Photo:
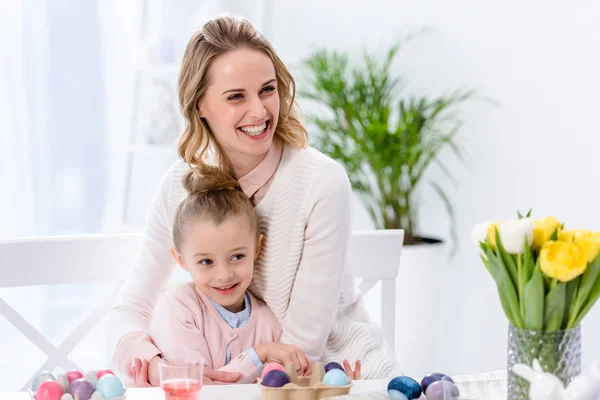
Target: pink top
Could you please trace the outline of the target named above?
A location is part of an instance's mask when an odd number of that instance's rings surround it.
[[[255,206],[262,200],[269,189],[272,183],[281,160],[283,149],[283,144],[279,139],[275,139],[266,156],[256,168],[238,180],[243,192],[247,195]],[[161,354],[161,350],[154,344],[146,332],[132,332],[121,339],[115,350],[113,357],[113,363],[116,369],[128,378],[132,378],[131,369],[134,358],[140,358],[144,360],[150,360],[154,357]]]
[[[195,360],[204,359],[207,367],[232,372],[239,372],[243,376],[237,383],[254,383],[260,374],[257,367],[246,351],[257,344],[278,342],[282,332],[279,322],[266,304],[258,300],[249,293],[251,308],[250,319],[245,326],[238,328],[231,328],[219,313],[206,295],[199,290],[190,282],[166,291],[158,300],[149,329],[150,336],[165,359],[190,357]],[[231,361],[225,366],[226,350],[229,345],[231,353]]]

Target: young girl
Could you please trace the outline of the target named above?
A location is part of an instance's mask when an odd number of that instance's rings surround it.
[[[277,343],[282,332],[279,322],[266,304],[256,298],[247,290],[252,280],[255,262],[260,253],[262,237],[259,231],[259,222],[252,203],[240,189],[239,184],[216,167],[206,166],[201,173],[196,169],[188,171],[183,179],[183,184],[189,195],[177,208],[173,231],[174,247],[170,252],[178,264],[190,273],[193,282],[181,285],[165,292],[159,299],[151,321],[149,334],[165,359],[191,357],[197,360],[204,359],[210,368],[242,373],[239,383],[254,383],[260,374],[264,363],[268,361],[277,361],[283,364],[295,363],[299,374],[306,375],[311,373],[311,363],[307,356],[296,346]],[[211,379],[205,378],[205,383],[212,383]]]

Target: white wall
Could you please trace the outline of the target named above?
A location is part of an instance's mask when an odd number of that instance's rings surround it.
[[[600,29],[596,28],[600,15],[600,3],[589,0],[567,2],[515,1],[494,2],[473,0],[441,1],[392,1],[304,0],[281,2],[272,5],[267,34],[283,59],[298,74],[298,62],[317,45],[358,51],[366,45],[373,49],[384,49],[394,38],[424,26],[435,28],[439,32],[423,36],[406,48],[399,70],[406,76],[410,91],[433,94],[455,87],[475,87],[501,103],[500,107],[479,106],[469,110],[470,120],[463,131],[464,147],[469,153],[468,167],[450,161],[460,183],[459,187],[450,191],[456,205],[457,227],[461,240],[457,257],[439,269],[447,281],[445,301],[440,305],[446,316],[447,330],[437,333],[438,364],[431,368],[453,374],[505,368],[506,321],[500,308],[493,282],[479,261],[477,249],[470,242],[470,229],[479,220],[515,217],[517,209],[525,211],[532,206],[536,217],[554,213],[570,226],[600,230],[600,214],[596,211],[600,192],[597,181],[600,175],[598,157],[600,116],[597,98],[600,87]],[[447,221],[442,204],[426,190],[423,194],[421,225],[425,233],[447,236]],[[593,358],[600,358],[600,341],[593,341],[600,333],[600,305],[584,324],[584,367]],[[358,205],[355,214],[355,228],[372,226]],[[431,171],[432,178],[444,180],[439,171]]]

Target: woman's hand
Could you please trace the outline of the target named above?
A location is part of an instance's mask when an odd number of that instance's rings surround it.
[[[343,363],[344,368],[349,379],[350,380],[359,380],[361,375],[361,363],[359,359],[355,363],[355,367],[354,372],[348,360],[344,360]]]
[[[297,347],[292,345],[277,343],[265,343],[255,346],[254,348],[257,354],[263,363],[272,362],[277,362],[284,365],[294,364],[298,375],[303,376],[309,376],[312,372],[312,361]]]

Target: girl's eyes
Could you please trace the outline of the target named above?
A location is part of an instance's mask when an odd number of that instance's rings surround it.
[[[207,266],[209,266],[213,264],[213,261],[209,259],[202,259],[204,260],[200,260],[199,263],[200,264]]]
[[[237,261],[241,260],[246,257],[245,256],[244,254],[238,254],[234,255],[231,259],[233,261]]]
[[[239,100],[244,98],[242,97],[244,97],[242,93],[237,93],[228,97],[227,99],[230,101]],[[271,85],[268,85],[261,90],[261,93],[270,93],[275,91],[275,87]]]

